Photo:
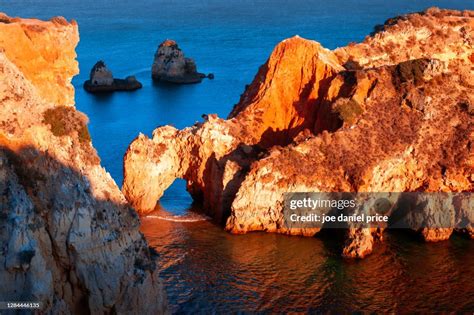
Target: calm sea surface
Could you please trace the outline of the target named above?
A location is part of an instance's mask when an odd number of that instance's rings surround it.
[[[378,24],[393,16],[434,6],[458,9],[474,9],[474,0],[426,1],[408,0],[398,1],[344,1],[340,0],[324,1],[281,0],[269,1],[238,1],[182,0],[158,1],[144,0],[124,1],[84,0],[10,1],[0,0],[0,10],[12,16],[49,18],[58,14],[78,21],[81,40],[77,49],[81,73],[72,80],[76,88],[76,106],[89,116],[93,142],[101,157],[102,163],[120,185],[122,181],[122,157],[129,143],[141,132],[149,135],[158,125],[171,124],[179,128],[191,125],[205,113],[215,113],[224,118],[277,43],[283,39],[297,34],[320,42],[330,49],[361,40]],[[163,197],[157,217],[143,219],[143,231],[161,256],[161,275],[165,282],[172,310],[176,312],[291,311],[363,310],[368,311],[427,311],[431,309],[450,311],[474,311],[474,243],[458,238],[439,244],[424,244],[411,237],[389,233],[386,241],[368,259],[361,261],[347,261],[340,258],[338,237],[306,238],[259,234],[236,236],[227,234],[219,227],[189,212],[191,201],[181,181],[176,181]],[[156,85],[152,83],[150,70],[157,44],[168,38],[176,40],[187,56],[195,58],[200,72],[216,74],[214,80],[188,86]],[[117,78],[134,75],[143,83],[143,89],[134,92],[97,96],[86,94],[81,86],[95,62],[102,58]]]

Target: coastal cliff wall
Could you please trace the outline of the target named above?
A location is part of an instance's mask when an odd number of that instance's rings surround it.
[[[157,272],[156,263],[143,236],[139,231],[139,218],[127,202],[112,178],[101,166],[87,129],[87,117],[74,108],[74,91],[70,80],[78,71],[75,49],[79,39],[77,24],[60,18],[44,21],[6,17],[3,13],[0,17],[0,281],[0,295],[4,301],[36,301],[41,303],[41,311],[55,314],[80,313],[100,314],[113,312],[154,314],[166,312],[166,298]]]
[[[44,100],[57,105],[74,105],[74,89],[71,83],[72,77],[78,73],[78,65],[76,58],[75,46],[79,40],[78,25],[74,20],[70,23],[61,17],[56,17],[47,22],[35,19],[29,19],[11,18],[0,12],[0,22],[2,26],[2,33],[0,39],[0,45],[6,57],[19,68],[27,80],[35,86],[38,93]]]
[[[166,188],[178,177],[187,180],[187,189],[196,200],[201,200],[207,212],[225,225],[231,233],[262,231],[312,236],[320,229],[287,229],[283,223],[282,205],[284,192],[310,191],[321,192],[344,191],[376,192],[393,191],[446,191],[451,192],[474,191],[474,97],[473,93],[474,31],[474,11],[431,10],[390,19],[362,42],[330,51],[313,41],[295,37],[280,42],[225,121],[211,114],[203,122],[182,130],[167,126],[156,129],[151,139],[142,135],[132,142],[124,157],[124,181],[122,190],[129,201],[142,215],[152,211]],[[374,241],[383,237],[380,230],[359,229],[352,227],[348,232],[344,255],[361,258],[371,252]],[[419,231],[429,242],[448,238],[454,229]],[[469,218],[470,226],[465,232],[473,236],[473,218]]]

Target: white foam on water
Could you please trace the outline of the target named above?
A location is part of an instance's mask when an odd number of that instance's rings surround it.
[[[173,216],[153,215],[149,215],[144,218],[147,218],[156,219],[175,222],[195,222],[206,221],[210,220],[210,218],[204,215],[192,214],[193,215],[179,216]]]

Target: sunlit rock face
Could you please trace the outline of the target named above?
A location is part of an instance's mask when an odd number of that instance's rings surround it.
[[[205,75],[197,72],[197,68],[194,60],[190,58],[186,58],[183,52],[175,41],[167,39],[160,44],[155,54],[152,69],[152,79],[159,81],[164,81],[174,83],[197,83],[201,82]]]
[[[74,92],[69,81],[78,71],[74,50],[79,38],[76,24],[57,18],[47,22],[27,19],[9,18],[2,15],[0,26],[0,264],[0,295],[4,301],[41,301],[41,312],[57,314],[84,313],[160,313],[166,310],[165,297],[156,270],[155,262],[139,229],[139,219],[127,202],[111,177],[100,165],[100,161],[91,143],[87,127],[87,117],[73,107]]]
[[[282,202],[284,192],[313,191],[343,191],[377,192],[394,191],[473,191],[474,142],[473,47],[474,12],[433,9],[392,19],[361,43],[330,51],[315,42],[297,37],[288,39],[278,44],[226,121],[210,114],[203,122],[182,130],[167,126],[155,130],[151,139],[141,134],[130,146],[124,158],[125,175],[123,189],[126,198],[143,214],[153,210],[156,202],[175,178],[185,178],[192,197],[202,201],[207,212],[224,223],[228,231],[235,233],[262,231],[312,236],[320,229],[286,229],[283,223]],[[383,238],[382,231],[351,227],[343,255],[350,257],[363,257],[371,252],[375,240]],[[426,231],[420,231],[427,241],[447,239],[452,231]]]
[[[4,55],[23,72],[26,79],[35,86],[39,95],[46,101],[59,105],[74,105],[74,89],[71,83],[72,77],[79,72],[76,57],[75,47],[79,39],[77,22],[73,21],[67,22],[63,17],[56,17],[47,22],[34,19],[11,18],[0,12],[1,33],[0,38],[0,47],[4,47]],[[48,41],[50,45],[43,45]]]
[[[319,90],[326,87],[319,84],[342,68],[333,54],[316,43],[296,37],[280,43],[267,63],[262,67],[261,72],[268,68],[272,68],[271,77],[267,78],[265,73],[260,73],[250,89],[255,90],[262,84],[261,96],[254,95],[249,92],[243,95],[241,102],[238,106],[242,108],[242,113],[228,120],[219,119],[214,115],[207,116],[204,123],[179,131],[169,126],[156,129],[152,140],[142,135],[130,146],[125,157],[124,180],[123,190],[128,199],[142,214],[153,210],[158,199],[175,178],[180,177],[188,179],[188,190],[197,199],[201,199],[216,216],[223,217],[224,208],[228,208],[239,185],[239,176],[244,175],[252,160],[256,158],[271,142],[288,143],[294,135],[306,128],[311,128],[314,123],[314,118],[299,117],[299,113],[314,113],[314,104]],[[247,103],[251,98],[258,100],[259,104]],[[301,64],[295,63],[293,57],[304,60]],[[259,83],[260,76],[266,81]],[[279,91],[284,88],[287,94]],[[299,118],[291,119],[292,114]]]

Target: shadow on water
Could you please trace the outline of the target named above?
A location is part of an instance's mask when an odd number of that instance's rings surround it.
[[[158,90],[158,91],[167,92],[174,92],[181,91],[192,88],[193,87],[200,84],[201,83],[189,84],[182,84],[174,83],[163,81],[152,80],[152,86]]]
[[[94,100],[96,102],[99,104],[110,104],[110,103],[114,96],[115,95],[113,94],[117,92],[101,92],[102,93],[98,93],[90,94],[91,96]]]
[[[171,119],[171,121],[177,123],[185,117],[193,117],[197,120],[200,115],[197,110],[199,108],[196,104],[196,100],[200,95],[203,83],[193,84],[177,84],[166,82],[152,80],[151,87],[153,90],[151,93],[155,104],[166,113],[171,114],[170,118],[178,116],[180,119]],[[173,124],[172,122],[168,122],[168,124]]]
[[[324,245],[328,252],[335,256],[340,257],[342,254],[342,249],[344,245],[346,239],[347,231],[343,229],[338,229],[332,228],[334,229],[323,229],[317,234],[316,234],[315,238],[319,239]]]

